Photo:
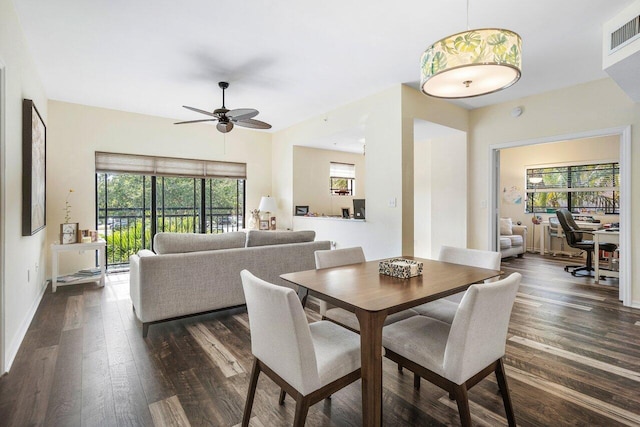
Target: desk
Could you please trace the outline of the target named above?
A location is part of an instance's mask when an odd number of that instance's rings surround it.
[[[360,323],[363,422],[364,426],[382,426],[382,328],[387,315],[466,290],[470,285],[499,275],[500,271],[479,268],[406,256],[405,258],[420,261],[424,264],[423,274],[409,279],[401,279],[378,274],[378,261],[373,261],[339,267],[282,274],[281,278],[300,287],[298,292],[304,304],[307,295],[312,295],[355,313]]]
[[[540,254],[544,255],[545,251],[545,238],[548,233],[549,222],[548,220],[540,223],[541,229],[539,240],[540,248]],[[602,223],[596,223],[580,221],[576,221],[576,223],[580,229],[592,230],[596,230],[602,227]],[[562,231],[561,225],[558,225],[560,231]],[[585,239],[589,239],[586,236]],[[535,253],[535,247],[534,250]]]
[[[80,254],[86,250],[91,250],[98,251],[98,258],[101,271],[100,275],[78,279],[68,284],[75,284],[99,281],[100,286],[104,286],[105,282],[106,266],[106,244],[105,240],[97,240],[99,241],[88,243],[60,244],[51,244],[52,266],[52,292],[56,292],[58,281],[58,256],[60,252],[67,251],[78,251]]]
[[[599,243],[614,243],[619,246],[619,231],[612,231],[600,230],[593,233],[594,251],[595,283],[599,283],[600,274],[599,261]],[[619,277],[619,271],[607,270],[606,275],[612,277]]]

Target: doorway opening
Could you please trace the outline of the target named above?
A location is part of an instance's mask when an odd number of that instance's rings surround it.
[[[491,145],[489,148],[490,152],[490,186],[489,190],[490,210],[488,229],[492,250],[497,250],[499,246],[498,239],[498,226],[500,215],[500,198],[503,190],[500,184],[501,156],[499,152],[510,148],[531,146],[566,141],[572,141],[591,138],[613,136],[619,138],[619,166],[620,170],[619,219],[620,234],[619,285],[619,298],[626,307],[631,305],[631,233],[631,197],[632,192],[631,173],[631,130],[630,126],[616,128],[597,130],[567,135],[521,141],[517,141]]]

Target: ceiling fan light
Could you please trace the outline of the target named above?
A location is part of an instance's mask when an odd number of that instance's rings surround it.
[[[425,50],[421,58],[421,91],[430,96],[449,99],[473,97],[488,94],[507,88],[517,82],[521,75],[521,38],[517,33],[504,29],[487,28],[471,30],[452,35],[438,41]]]
[[[230,132],[233,128],[234,127],[233,123],[229,121],[230,122],[219,122],[216,126],[217,130],[221,132],[222,133],[226,133]]]

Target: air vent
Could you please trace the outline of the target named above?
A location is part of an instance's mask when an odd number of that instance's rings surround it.
[[[629,41],[640,33],[640,16],[637,16],[625,24],[621,27],[611,33],[611,38],[610,51],[612,51]]]

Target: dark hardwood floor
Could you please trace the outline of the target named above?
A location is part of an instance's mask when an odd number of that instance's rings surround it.
[[[91,284],[59,287],[55,295],[47,290],[9,374],[0,379],[0,425],[89,426],[236,426],[241,420],[252,361],[247,313],[241,309],[152,325],[147,339],[143,339],[128,296],[128,275],[110,275],[104,288]],[[524,277],[511,317],[505,364],[518,425],[526,426],[597,426],[640,425],[640,311],[623,307],[618,300],[617,282],[597,285],[590,279],[575,279],[561,269],[572,260],[527,254],[524,259],[503,259],[502,268],[507,274],[518,270]],[[414,391],[411,373],[399,373],[393,363],[385,359],[383,375],[384,393],[384,426],[421,426],[460,425],[456,405],[441,390],[423,381],[420,391]],[[310,408],[307,426],[361,426],[361,385],[360,380]],[[263,375],[258,384],[252,419],[252,426],[291,425],[295,403],[289,398],[283,407],[277,404],[279,389]],[[490,376],[469,391],[474,425],[507,425],[495,378]],[[319,318],[313,306],[306,311],[311,322]]]

